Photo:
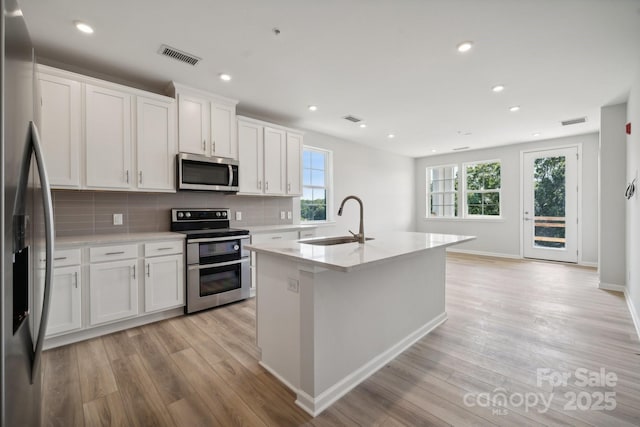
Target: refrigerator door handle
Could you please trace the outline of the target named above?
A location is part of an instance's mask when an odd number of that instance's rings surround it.
[[[55,237],[51,190],[42,150],[39,134],[35,123],[31,120],[30,125],[31,141],[38,169],[38,173],[42,189],[45,229],[45,244],[46,250],[45,271],[44,292],[42,312],[34,354],[31,373],[31,383],[33,384],[39,371],[46,328],[48,319],[53,273],[54,235]]]

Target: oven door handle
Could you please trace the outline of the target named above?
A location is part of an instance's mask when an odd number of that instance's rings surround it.
[[[224,241],[243,240],[247,240],[251,237],[248,235],[242,235],[238,236],[230,236],[214,238],[209,238],[189,239],[186,244],[195,243],[202,243],[215,242]]]
[[[188,270],[200,270],[210,268],[222,267],[227,266],[245,263],[248,263],[251,259],[247,257],[240,260],[212,264],[208,264],[200,265],[201,264],[194,265],[190,265],[188,266]]]

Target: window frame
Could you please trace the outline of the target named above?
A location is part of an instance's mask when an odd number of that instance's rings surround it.
[[[502,164],[501,159],[491,159],[489,160],[482,160],[462,163],[462,167],[463,171],[462,176],[463,180],[462,187],[462,194],[463,218],[470,219],[480,219],[484,220],[491,219],[502,219],[503,206],[502,205]],[[468,190],[467,185],[467,167],[483,164],[489,164],[491,163],[498,163],[500,166],[500,187],[496,190]],[[484,194],[487,193],[498,193],[499,201],[498,207],[499,211],[499,215],[486,215],[468,214],[468,192]]]
[[[431,165],[427,165],[425,169],[425,180],[426,188],[424,194],[426,195],[425,212],[425,219],[429,220],[444,221],[503,221],[503,206],[502,189],[503,177],[502,162],[500,158],[494,159],[473,161]],[[458,167],[458,188],[455,193],[458,201],[458,212],[456,216],[435,216],[431,214],[430,197],[431,199],[431,183],[430,170],[445,167],[454,167]],[[500,167],[500,187],[496,190],[468,190],[467,185],[467,167],[486,163],[499,163]],[[468,213],[468,202],[467,200],[469,192],[474,193],[497,193],[499,198],[499,215],[477,215]]]
[[[427,166],[426,171],[426,205],[426,218],[433,219],[457,219],[461,218],[460,211],[461,206],[460,195],[460,165],[456,163],[446,164]],[[458,189],[454,191],[431,192],[431,172],[433,169],[446,168],[453,168],[454,166],[458,169],[457,173]],[[438,216],[432,214],[431,203],[431,198],[432,194],[450,194],[454,194],[458,204],[458,212],[453,216]]]
[[[302,214],[300,212],[300,222],[303,224],[319,224],[333,222],[334,217],[333,214],[333,151],[328,149],[303,144],[301,169],[302,173],[301,182],[302,194],[300,197],[300,210],[302,213],[302,203],[305,188],[324,188],[326,204],[325,209],[326,215],[326,219],[322,220],[309,220],[302,218]],[[304,186],[304,151],[313,151],[325,154],[325,183],[324,187],[314,186]]]

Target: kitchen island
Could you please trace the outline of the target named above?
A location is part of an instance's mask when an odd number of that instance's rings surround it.
[[[296,403],[314,417],[354,387],[446,320],[445,303],[445,277],[446,247],[474,239],[475,237],[413,232],[376,233],[364,245],[357,242],[333,245],[318,245],[320,238],[288,241],[246,246],[256,253],[257,286],[257,344],[261,351],[261,365],[296,393]]]

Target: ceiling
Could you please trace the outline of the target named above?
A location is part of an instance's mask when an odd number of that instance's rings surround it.
[[[160,92],[172,80],[239,100],[238,112],[298,128],[312,130],[412,157],[445,153],[463,146],[477,148],[592,132],[599,130],[599,107],[626,101],[632,81],[640,72],[640,0],[197,0],[55,0],[21,0],[22,10],[41,61],[133,83]],[[157,54],[163,43],[203,59],[195,68]],[[73,25],[78,19],[91,25],[95,31],[92,35],[81,34]],[[559,121],[587,116],[586,123],[563,127]],[[367,122],[364,129],[341,118],[351,114]],[[464,54],[457,51],[456,45],[470,39],[474,47]],[[230,73],[232,80],[225,83],[218,78],[220,73]],[[499,83],[507,88],[499,94],[490,89]],[[514,104],[522,107],[518,112],[508,111]],[[307,109],[311,103],[319,107],[314,113]]]

